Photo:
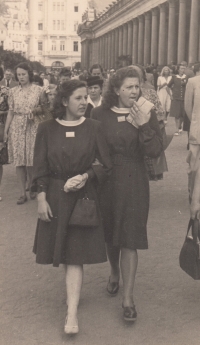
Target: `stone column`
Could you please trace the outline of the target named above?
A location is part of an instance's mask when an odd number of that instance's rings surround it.
[[[108,35],[108,51],[107,49],[108,55],[107,64],[107,68],[110,69],[111,65],[111,32],[109,32]]]
[[[152,11],[152,23],[151,40],[151,63],[152,63],[156,66],[158,62],[158,9],[156,8],[155,7]]]
[[[138,62],[138,20],[136,17],[133,21],[133,35],[132,52],[132,63],[135,64]]]
[[[102,59],[103,60],[102,56],[103,50],[103,46],[102,41],[103,43],[102,39],[102,35],[99,39],[100,40],[99,49],[100,62],[101,66],[103,63]]]
[[[108,69],[108,32],[105,36],[105,68]]]
[[[158,57],[158,64],[161,65],[165,65],[166,63],[166,53],[167,49],[166,38],[166,8],[165,4],[163,4],[159,6],[160,8],[160,21],[159,36],[159,40]]]
[[[115,60],[114,55],[115,57],[115,31],[114,29],[111,33],[111,68],[114,68],[114,64]]]
[[[105,65],[105,35],[103,35],[102,38],[102,66],[104,69]]]
[[[142,65],[143,65],[144,61],[144,18],[142,14],[140,17],[139,15],[139,25],[138,42],[138,63]]]
[[[133,25],[132,21],[129,21],[128,24],[128,37],[127,41],[128,39],[127,48],[127,55],[132,56],[132,52],[133,38]]]
[[[84,42],[81,42],[81,66],[83,69],[84,65]]]
[[[115,45],[114,60],[114,67],[116,70],[117,66],[117,61],[119,54],[119,29],[117,29],[119,28],[115,29]]]
[[[123,55],[125,55],[126,57],[127,53],[127,49],[128,33],[128,28],[127,24],[124,24],[123,27]]]
[[[121,25],[119,28],[119,56],[123,55],[123,29]]]
[[[176,60],[176,22],[175,4],[175,0],[168,0],[169,4],[169,16],[168,35],[168,43],[167,60],[168,64],[171,64],[172,60],[175,64]]]
[[[199,15],[199,0],[192,0],[191,7],[190,25],[189,44],[189,63],[193,63],[197,61],[198,59],[198,31],[199,21],[198,23]]]
[[[151,50],[151,16],[150,12],[146,12],[148,13],[145,13],[145,27],[144,44],[144,65],[150,64],[151,62],[150,56]]]
[[[178,33],[178,47],[177,62],[180,63],[180,62],[185,60],[185,56],[186,40],[186,0],[179,0],[179,14]]]

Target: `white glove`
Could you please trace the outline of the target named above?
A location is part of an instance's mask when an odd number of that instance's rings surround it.
[[[74,192],[84,187],[88,179],[88,174],[86,173],[82,175],[77,175],[72,178],[68,179],[64,186],[64,191],[67,193],[71,191],[75,191]]]

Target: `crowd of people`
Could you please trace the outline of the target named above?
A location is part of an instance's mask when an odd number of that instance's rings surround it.
[[[175,136],[179,136],[182,130],[187,130],[189,141],[189,186],[191,205],[191,214],[193,218],[200,212],[200,169],[199,165],[200,149],[200,120],[199,113],[200,64],[195,64],[193,72],[184,61],[178,66],[164,66],[159,74],[154,66],[133,65],[116,70],[104,71],[100,65],[96,64],[80,72],[64,68],[59,73],[35,73],[26,62],[16,66],[14,76],[10,69],[4,70],[4,77],[0,82],[0,130],[0,148],[7,146],[9,160],[16,168],[20,193],[17,204],[22,205],[28,201],[27,190],[31,199],[38,199],[38,219],[33,250],[38,264],[53,264],[56,268],[62,263],[65,267],[67,313],[64,328],[65,334],[75,334],[79,332],[78,319],[78,308],[83,278],[83,265],[106,262],[108,256],[110,267],[110,274],[107,285],[107,292],[112,297],[118,295],[120,275],[123,283],[123,317],[125,321],[133,322],[138,318],[133,295],[138,259],[138,249],[148,249],[147,226],[149,207],[149,180],[156,181],[163,178],[163,173],[168,170],[165,151],[171,139],[167,136],[165,131],[169,114],[175,118],[176,128]],[[0,186],[4,167],[0,164]]]

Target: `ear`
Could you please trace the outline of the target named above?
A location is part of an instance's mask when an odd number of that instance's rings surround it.
[[[67,107],[68,105],[67,99],[66,98],[62,98],[62,102],[63,106]]]
[[[114,90],[117,96],[119,96],[119,89],[118,88],[114,88]]]

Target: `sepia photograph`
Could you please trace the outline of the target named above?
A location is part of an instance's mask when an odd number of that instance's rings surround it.
[[[200,0],[0,0],[0,256],[0,345],[197,345],[199,341],[200,303],[198,299],[200,279]]]

